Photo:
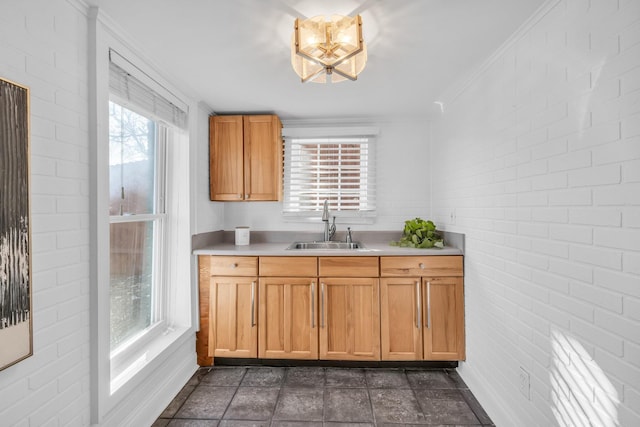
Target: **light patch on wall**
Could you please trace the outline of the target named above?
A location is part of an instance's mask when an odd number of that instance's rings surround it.
[[[559,426],[595,425],[605,427],[619,427],[618,410],[620,399],[615,388],[602,369],[589,354],[578,340],[556,329],[551,333],[553,364],[550,374],[550,378],[552,389],[552,411]]]

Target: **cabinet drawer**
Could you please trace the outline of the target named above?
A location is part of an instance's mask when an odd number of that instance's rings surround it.
[[[452,256],[414,256],[380,257],[380,266],[381,276],[443,276],[463,276],[463,257],[458,255]]]
[[[319,257],[318,262],[319,276],[345,277],[378,277],[379,273],[378,257],[365,257],[354,256],[350,257]]]
[[[258,272],[258,257],[219,256],[211,256],[210,269],[210,274],[213,276],[257,276]]]
[[[259,257],[259,268],[260,276],[270,276],[274,277],[278,276],[289,277],[313,277],[317,276],[317,257],[297,257]]]

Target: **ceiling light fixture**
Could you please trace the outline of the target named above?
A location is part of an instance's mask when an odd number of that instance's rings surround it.
[[[332,15],[329,21],[323,16],[318,16],[304,20],[296,19],[291,44],[291,59],[293,68],[303,82],[311,81],[319,83],[336,82],[347,80],[356,80],[358,75],[365,67],[367,56],[367,51],[362,35],[362,20],[359,14],[354,17],[336,15]]]

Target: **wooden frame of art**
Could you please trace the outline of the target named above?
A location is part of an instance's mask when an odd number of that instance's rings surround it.
[[[29,88],[0,78],[0,371],[28,357],[33,354],[31,258],[30,215],[30,179],[29,107]]]

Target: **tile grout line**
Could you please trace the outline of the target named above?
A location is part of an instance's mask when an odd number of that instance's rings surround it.
[[[246,375],[248,371],[248,367],[243,367],[244,371],[244,372],[238,383],[235,387],[235,390],[224,410],[218,422],[218,426],[225,419],[224,417],[229,409],[234,399],[238,392],[238,390],[242,381]]]

